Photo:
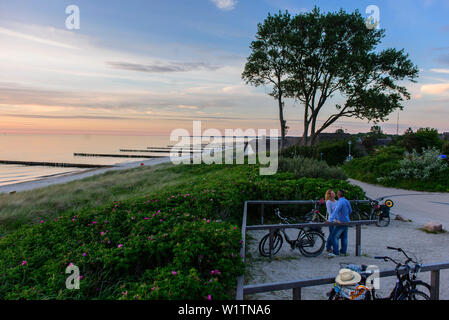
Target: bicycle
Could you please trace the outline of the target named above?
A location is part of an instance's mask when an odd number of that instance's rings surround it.
[[[328,216],[327,211],[326,209],[326,214],[321,214],[319,208],[321,207],[319,206],[325,205],[325,203],[324,199],[321,199],[315,203],[314,207],[310,212],[305,215],[306,221],[311,222],[324,222],[328,220]]]
[[[324,235],[320,228],[316,229],[312,227],[308,227],[304,228],[298,228],[298,234],[296,239],[290,239],[285,230],[280,228],[273,231],[273,241],[272,254],[274,255],[278,253],[282,246],[285,237],[286,242],[291,246],[291,250],[297,249],[306,257],[314,257],[318,256],[323,252],[325,245]],[[269,233],[263,237],[259,243],[259,251],[262,256],[266,257],[270,257],[270,252],[269,248],[270,240],[270,233]],[[298,222],[296,219],[283,217],[280,213],[278,207],[275,211],[275,215],[281,220],[281,224],[290,224]]]
[[[393,205],[392,201],[388,199],[384,201],[384,203],[379,205],[379,203],[376,199],[371,202],[372,208],[371,219],[376,221],[376,225],[379,227],[387,227],[390,223],[390,209]]]
[[[407,269],[407,273],[403,276],[407,284],[412,291],[414,290],[423,293],[422,290],[426,291],[430,296],[431,292],[431,286],[423,281],[416,279],[421,269],[421,265],[415,260],[409,257],[405,251],[401,248],[387,247],[387,249],[392,250],[400,252],[405,256],[406,260],[403,266]],[[413,269],[408,265],[411,261],[414,265]],[[387,260],[393,260],[388,257],[376,257],[379,258],[387,258]],[[418,286],[423,289],[417,289]],[[428,294],[424,293],[426,295]]]
[[[351,221],[360,220],[376,220],[376,225],[379,227],[385,227],[389,225],[390,221],[390,208],[394,205],[392,200],[388,199],[384,201],[384,203],[380,205],[378,200],[370,200],[370,204],[371,212],[367,212],[360,209],[358,205],[358,201],[354,202],[352,214],[351,212],[350,217]]]
[[[346,287],[335,284],[330,293],[329,294],[329,300],[430,300],[429,295],[417,289],[418,286],[423,287],[430,292],[431,286],[424,282],[416,279],[421,267],[417,262],[412,259],[400,248],[387,247],[388,249],[397,251],[402,253],[406,256],[407,260],[402,264],[387,256],[381,257],[375,257],[375,259],[382,259],[385,261],[391,261],[396,264],[395,270],[397,279],[396,284],[389,296],[384,298],[378,296],[374,288],[370,288],[365,285],[368,278],[372,273],[366,271],[367,267],[364,265],[359,266],[347,264],[343,267],[340,263],[340,267],[348,268],[360,274],[361,278],[360,284],[354,287]],[[414,263],[415,267],[412,269],[409,265],[410,261]],[[401,268],[405,268],[405,272],[402,276],[400,270]]]

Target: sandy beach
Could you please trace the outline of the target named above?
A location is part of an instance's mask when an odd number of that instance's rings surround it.
[[[0,194],[5,193],[26,191],[44,187],[58,184],[62,184],[81,179],[105,173],[109,171],[123,170],[135,168],[141,166],[142,163],[147,166],[170,162],[170,157],[163,158],[159,158],[141,161],[118,164],[112,166],[107,168],[90,169],[78,173],[58,175],[58,176],[42,179],[26,182],[1,186],[0,187]]]

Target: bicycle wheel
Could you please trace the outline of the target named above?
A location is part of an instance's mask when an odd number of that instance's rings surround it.
[[[320,232],[316,231],[306,231],[298,240],[297,246],[301,253],[302,254],[307,257],[315,257],[320,255],[324,249],[325,245],[325,240],[323,236]]]
[[[379,227],[387,227],[390,223],[390,217],[382,217],[382,214],[381,214],[377,216],[377,220],[376,225]]]
[[[429,296],[430,296],[431,290],[431,286],[428,284],[424,282],[419,280],[416,280],[412,282],[413,290],[415,290],[420,292],[424,292]]]
[[[416,290],[413,290],[409,292],[401,295],[398,299],[399,300],[431,300],[429,296],[426,294],[420,291]]]
[[[269,233],[263,237],[259,243],[259,252],[262,256],[266,257],[270,257],[269,244],[269,239],[270,235]],[[281,248],[283,243],[283,239],[281,235],[279,233],[275,233],[274,235],[273,244],[273,255],[277,254]]]

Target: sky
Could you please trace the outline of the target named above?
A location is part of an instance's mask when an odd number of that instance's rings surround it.
[[[255,88],[245,84],[241,77],[251,41],[255,38],[258,23],[263,21],[269,13],[287,10],[294,15],[309,11],[316,5],[323,11],[334,11],[342,8],[349,12],[357,9],[367,17],[366,9],[370,4],[379,7],[380,25],[387,32],[380,48],[404,49],[421,70],[417,83],[404,83],[413,97],[404,103],[404,111],[391,114],[389,121],[380,124],[385,133],[395,133],[398,114],[401,133],[407,128],[436,127],[440,132],[449,131],[449,0],[351,0],[331,1],[267,0],[131,0],[127,1],[75,0],[0,0],[0,133],[62,134],[168,135],[176,127],[192,130],[192,120],[202,120],[202,128],[255,128],[279,128],[277,102],[267,94],[271,88],[265,87]],[[290,136],[302,134],[301,105],[290,100],[286,104],[286,118]],[[372,123],[362,120],[343,118],[326,131],[332,132],[341,127],[351,133],[368,131]],[[67,29],[66,24],[68,5],[76,5],[79,9],[80,29]],[[319,120],[325,121],[335,107],[330,103]]]

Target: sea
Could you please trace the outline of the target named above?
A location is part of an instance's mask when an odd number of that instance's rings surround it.
[[[169,156],[169,150],[165,153],[139,152],[137,150],[148,150],[148,147],[157,148],[166,148],[179,142],[170,141],[170,136],[130,136],[124,135],[120,136],[108,135],[58,135],[0,134],[0,186],[8,185],[75,173],[87,170],[86,168],[24,165],[10,164],[1,164],[2,161],[44,162],[74,164],[103,165],[111,165],[128,162],[138,162],[149,158],[131,158],[88,156],[78,156],[74,153],[90,154],[122,155],[126,154],[152,156]],[[232,138],[225,138],[222,142],[231,141],[243,144],[244,138]],[[120,149],[133,151],[121,152]],[[208,143],[209,139],[201,141]],[[194,149],[200,149],[198,144]],[[190,139],[194,143],[195,139]]]
[[[149,147],[167,147],[170,143],[169,136],[124,136],[102,135],[40,135],[0,134],[0,160],[7,161],[47,162],[58,163],[104,165],[113,165],[118,163],[142,161],[149,159],[139,158],[86,157],[75,156],[74,153],[100,154],[126,154],[168,156],[168,154],[158,153],[120,152],[120,149],[139,150],[145,150]],[[18,165],[12,164],[0,164],[0,186],[36,180],[59,175],[71,174],[85,170],[84,168]]]

